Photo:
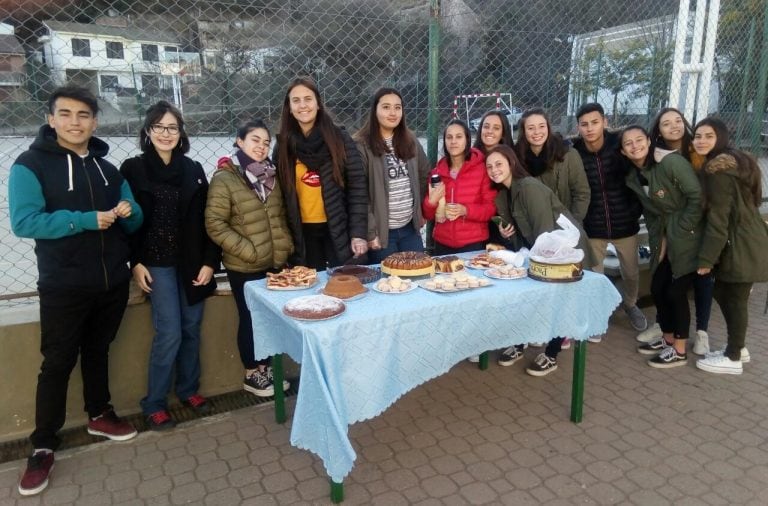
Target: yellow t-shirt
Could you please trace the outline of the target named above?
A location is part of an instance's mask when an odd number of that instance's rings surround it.
[[[321,190],[321,186],[320,177],[318,173],[309,170],[301,161],[297,160],[295,172],[295,185],[297,193],[302,223],[325,223],[327,220]]]

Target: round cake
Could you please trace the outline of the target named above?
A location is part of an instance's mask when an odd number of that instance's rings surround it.
[[[290,300],[283,306],[283,313],[291,317],[303,320],[320,320],[327,319],[342,313],[346,308],[345,304],[340,300],[336,298],[323,295],[313,295],[309,296],[298,297]]]
[[[382,272],[393,275],[402,276],[418,276],[430,274],[434,274],[434,261],[430,256],[421,252],[408,251],[394,253],[385,258],[381,264]]]
[[[342,274],[338,274],[330,277],[323,291],[323,294],[342,299],[347,299],[365,292],[366,290],[358,278],[354,275]]]
[[[341,274],[351,275],[356,277],[364,284],[378,280],[380,277],[380,271],[363,265],[344,265],[329,269],[329,274],[333,276]]]

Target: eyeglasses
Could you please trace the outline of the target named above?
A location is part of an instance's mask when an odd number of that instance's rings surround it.
[[[156,134],[161,134],[165,132],[171,135],[175,135],[179,134],[180,130],[179,126],[173,125],[169,126],[165,126],[157,124],[154,124],[150,126],[151,131]]]

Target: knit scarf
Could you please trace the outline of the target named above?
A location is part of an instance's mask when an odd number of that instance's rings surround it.
[[[254,181],[246,178],[250,187],[256,194],[262,202],[266,202],[269,196],[275,187],[276,176],[276,171],[275,167],[268,158],[262,161],[257,161],[252,159],[241,150],[237,150],[236,156],[241,167],[256,180]]]
[[[525,164],[528,171],[532,176],[537,177],[544,173],[547,169],[547,162],[545,156],[545,150],[542,150],[538,155],[534,154],[530,148],[526,150],[525,159]]]
[[[173,150],[170,163],[167,166],[152,145],[144,154],[147,170],[147,176],[149,180],[155,183],[165,184],[178,187],[182,185],[183,165],[183,154]]]
[[[319,128],[313,128],[306,137],[300,134],[293,136],[294,145],[296,146],[296,154],[298,159],[307,166],[309,170],[319,173],[321,165],[328,163],[332,160],[328,146],[326,145]]]

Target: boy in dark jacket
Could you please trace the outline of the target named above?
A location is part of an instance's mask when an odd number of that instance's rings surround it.
[[[103,158],[108,152],[107,144],[92,136],[97,124],[98,102],[89,90],[74,87],[56,89],[49,100],[48,124],[41,127],[29,150],[21,154],[12,166],[9,181],[9,207],[12,230],[17,236],[35,239],[38,270],[42,362],[36,393],[36,427],[30,438],[34,450],[18,488],[21,495],[35,495],[45,489],[54,461],[53,454],[60,442],[56,432],[64,425],[69,376],[80,354],[85,408],[89,415],[88,432],[115,440],[128,440],[137,434],[133,427],[116,416],[111,405],[108,384],[108,351],[118,329],[127,301],[130,272],[127,264],[129,253],[127,234],[137,229],[142,221],[142,211],[135,202],[128,186],[115,167]]]
[[[580,153],[591,190],[591,199],[583,225],[589,239],[592,257],[595,263],[594,271],[602,273],[608,243],[613,244],[618,257],[623,284],[623,306],[633,328],[638,331],[647,329],[647,319],[637,305],[639,279],[638,248],[639,219],[642,209],[639,200],[625,185],[626,168],[619,152],[619,140],[617,134],[606,131],[607,123],[602,105],[595,103],[589,103],[580,107],[577,113],[579,136],[574,142],[574,148]]]

